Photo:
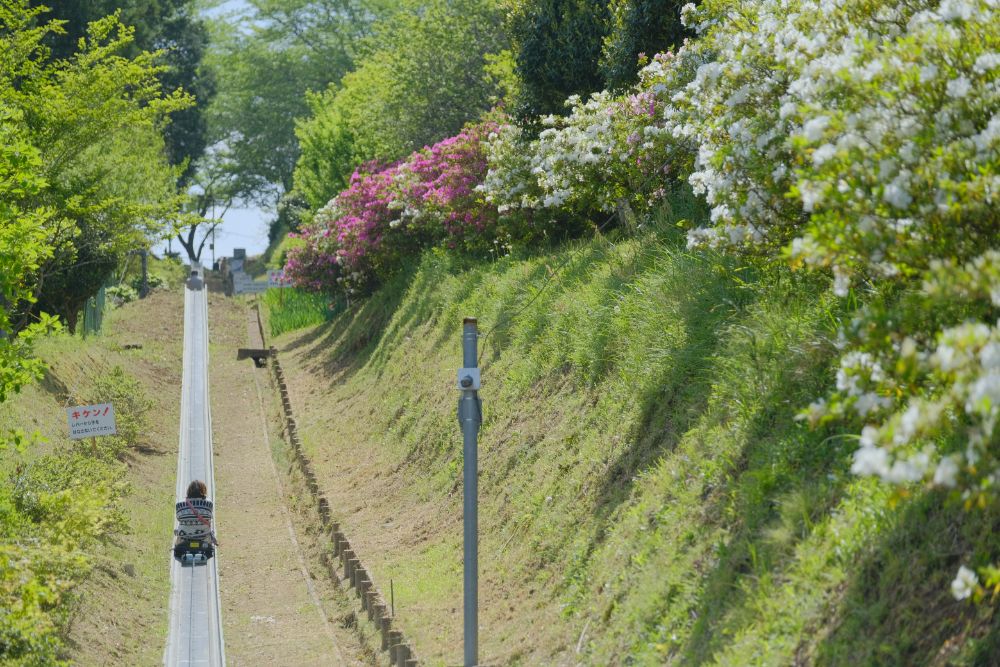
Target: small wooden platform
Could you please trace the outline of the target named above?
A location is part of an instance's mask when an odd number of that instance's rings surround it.
[[[237,360],[243,360],[251,357],[259,368],[265,366],[265,360],[271,356],[271,353],[269,349],[248,348],[239,348],[237,354]]]

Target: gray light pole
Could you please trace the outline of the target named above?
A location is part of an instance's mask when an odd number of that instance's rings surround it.
[[[463,469],[464,551],[464,667],[473,667],[478,664],[478,449],[477,438],[482,419],[481,404],[477,394],[481,384],[477,358],[477,318],[465,318],[463,322],[463,368],[458,371],[458,388],[463,392],[459,402],[459,420],[462,428],[464,465]]]

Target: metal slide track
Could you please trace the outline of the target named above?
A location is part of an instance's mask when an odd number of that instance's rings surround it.
[[[208,368],[207,288],[193,289],[187,287],[185,293],[182,398],[176,493],[178,501],[183,500],[189,482],[196,479],[206,481],[209,493],[208,499],[214,501],[215,486],[212,459],[211,419],[209,407]],[[222,667],[225,663],[216,555],[204,565],[184,566],[171,556],[170,626],[164,661],[166,667],[195,666]]]

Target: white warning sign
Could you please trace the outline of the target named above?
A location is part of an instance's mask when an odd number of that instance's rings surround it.
[[[99,436],[116,434],[116,427],[114,410],[111,403],[94,405],[67,407],[67,414],[71,439],[78,439]]]

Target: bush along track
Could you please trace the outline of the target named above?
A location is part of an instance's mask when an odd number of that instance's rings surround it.
[[[21,661],[25,664],[57,664],[63,656],[63,636],[72,617],[73,601],[81,584],[89,577],[100,552],[98,545],[128,530],[128,520],[123,504],[130,490],[125,454],[137,445],[140,433],[146,426],[146,414],[152,405],[139,383],[118,366],[99,376],[85,396],[69,397],[72,404],[114,402],[120,435],[74,441],[45,454],[18,462],[6,483],[0,486],[0,582],[0,600],[5,611],[0,615],[0,655],[4,661]],[[28,444],[20,435],[15,441]]]
[[[396,627],[390,612],[390,606],[368,570],[361,561],[360,554],[356,553],[338,522],[334,521],[329,501],[321,492],[312,464],[304,453],[294,417],[284,373],[281,367],[276,347],[270,347],[272,376],[280,394],[283,416],[283,431],[322,522],[323,528],[329,533],[331,549],[323,554],[331,576],[335,581],[353,588],[360,601],[360,610],[381,636],[381,649],[388,652],[390,664],[401,667],[415,667],[419,664],[412,646],[407,640],[403,632]]]
[[[40,437],[16,435],[16,447],[0,452],[0,623],[0,664],[43,665],[93,662],[99,656],[110,656],[128,663],[144,663],[159,656],[159,647],[147,651],[150,635],[162,632],[165,616],[159,603],[169,584],[163,568],[165,553],[153,540],[162,539],[173,514],[162,501],[172,498],[172,466],[163,464],[162,454],[175,444],[174,391],[160,391],[159,383],[173,376],[173,294],[156,294],[144,305],[154,311],[138,326],[132,312],[112,313],[106,334],[86,340],[63,335],[41,341],[37,351],[48,367],[42,382],[27,387],[0,408],[0,430],[39,429]],[[111,402],[115,408],[118,435],[70,442],[66,435],[65,406]],[[143,350],[129,349],[122,344],[141,335]],[[127,619],[120,618],[120,607],[127,602],[132,612]]]

